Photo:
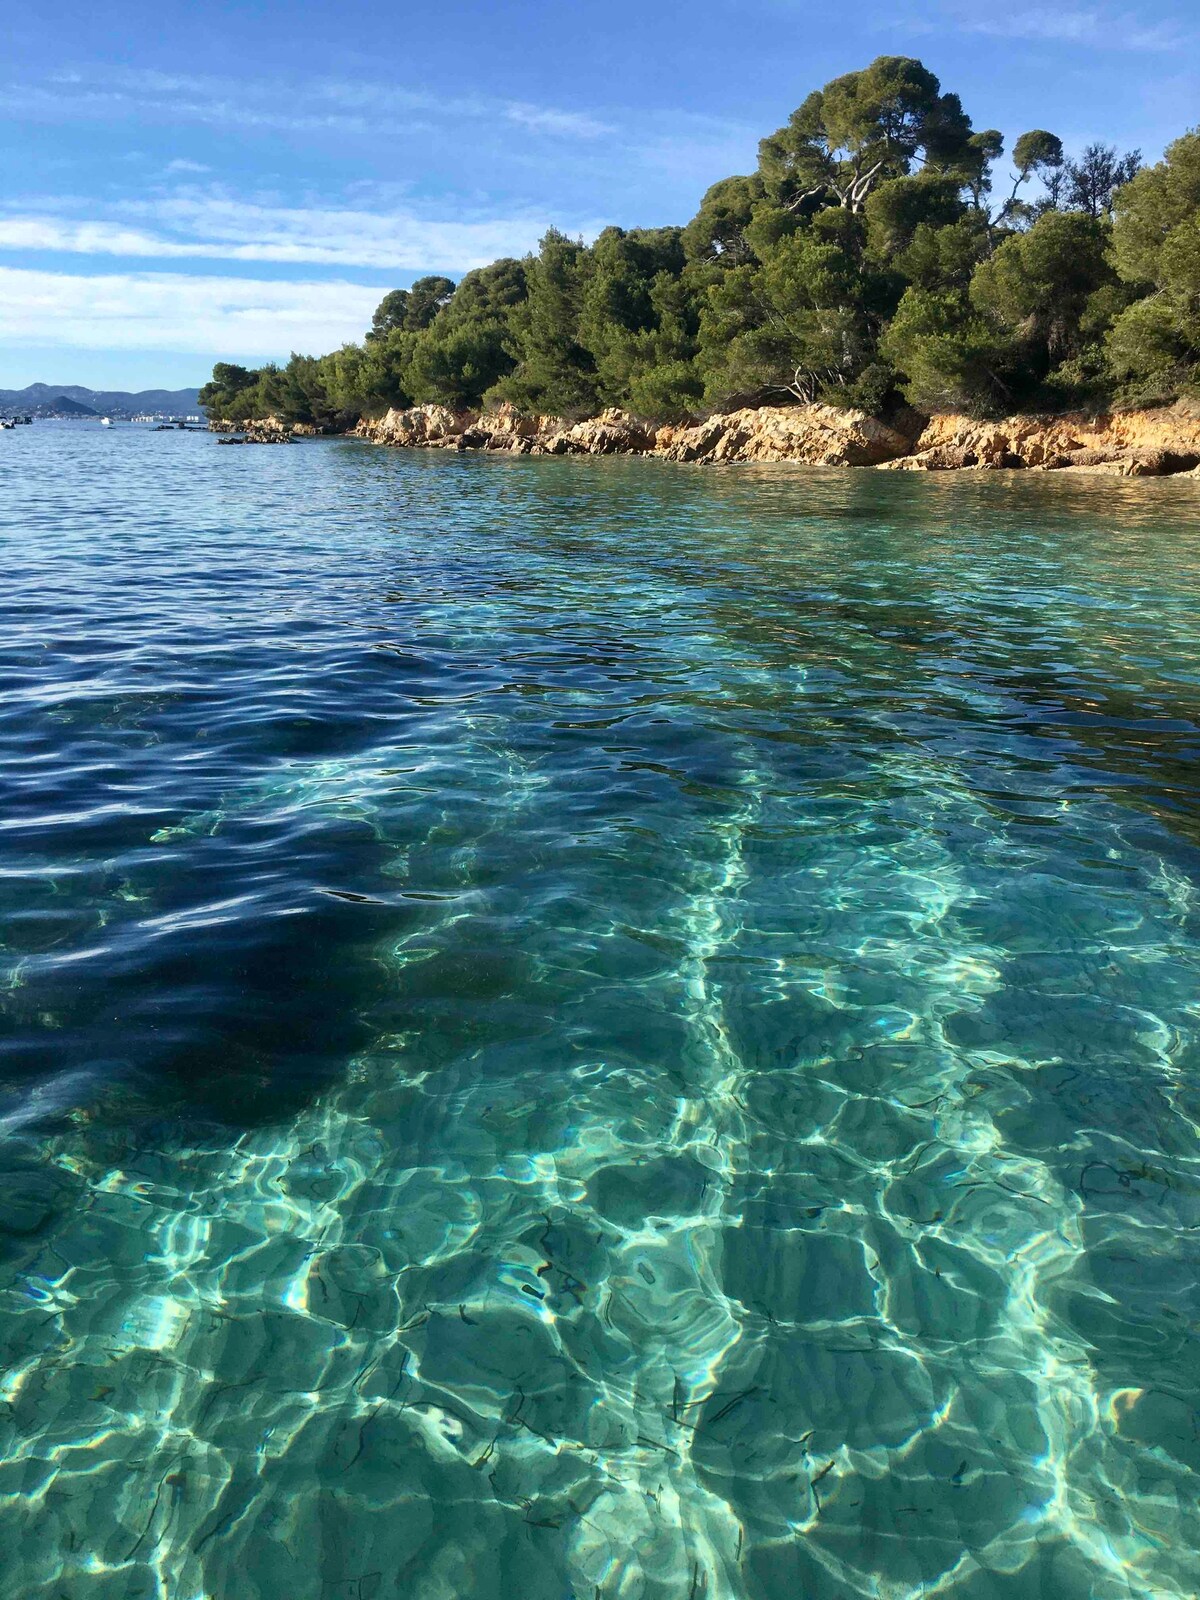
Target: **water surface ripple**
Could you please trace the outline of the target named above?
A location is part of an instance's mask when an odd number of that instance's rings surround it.
[[[211,437],[61,424],[6,434],[0,453],[0,1594],[9,1600],[917,1600],[1183,1600],[1200,1592],[1200,494],[1194,484],[889,474],[398,454],[337,440],[280,450],[222,450]]]

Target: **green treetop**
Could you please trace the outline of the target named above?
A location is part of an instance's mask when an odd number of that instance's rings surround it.
[[[760,143],[759,173],[775,201],[793,208],[829,195],[844,209],[859,212],[874,187],[887,178],[906,175],[916,162],[935,171],[970,170],[973,156],[970,146],[971,125],[956,94],[941,94],[938,78],[918,61],[907,57],[880,57],[865,70],[846,74],[809,95],[784,127]]]

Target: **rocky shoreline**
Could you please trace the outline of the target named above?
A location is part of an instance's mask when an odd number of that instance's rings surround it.
[[[911,471],[1023,469],[1125,477],[1186,475],[1200,480],[1200,404],[1182,401],[1170,407],[1095,415],[1017,416],[986,422],[947,412],[928,417],[906,410],[885,421],[860,412],[821,405],[745,408],[685,424],[655,424],[614,409],[581,421],[521,414],[507,405],[485,412],[458,412],[437,404],[390,411],[378,419],[361,421],[352,432],[365,440],[397,447],[487,451],[531,455],[644,455],[688,463],[780,462]],[[239,425],[213,421],[213,430],[252,444],[316,435],[317,428],[269,417]]]
[[[456,412],[436,404],[391,411],[379,419],[361,422],[354,432],[370,441],[402,447],[485,450],[523,454],[639,454],[698,464],[789,461],[813,465],[867,467],[894,470],[1022,469],[1058,470],[1126,477],[1200,474],[1200,407],[1183,402],[1168,408],[1101,415],[1019,416],[985,423],[952,413],[925,417],[908,411],[886,422],[855,411],[820,405],[743,409],[684,425],[656,425],[615,410],[576,423],[557,417],[524,416],[507,407],[488,412]]]
[[[237,423],[222,419],[216,419],[209,422],[209,430],[220,435],[219,444],[286,444],[296,439],[318,436],[322,431],[311,424],[289,423],[276,416],[268,416]]]

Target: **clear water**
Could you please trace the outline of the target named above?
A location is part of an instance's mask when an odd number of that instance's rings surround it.
[[[658,462],[449,458],[329,441],[283,450],[221,448],[209,437],[39,424],[0,443],[0,910],[3,914],[0,1215],[0,1593],[23,1600],[611,1600],[1070,1600],[1194,1596],[1200,1589],[1200,485],[676,467]]]

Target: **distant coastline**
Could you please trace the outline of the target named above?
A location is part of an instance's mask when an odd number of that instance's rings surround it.
[[[0,416],[29,416],[43,420],[84,420],[106,416],[118,420],[154,420],[183,416],[198,416],[200,412],[199,388],[174,390],[154,389],[134,392],[90,389],[80,385],[54,385],[37,382],[22,389],[0,389]]]

